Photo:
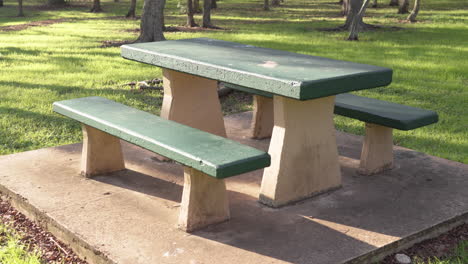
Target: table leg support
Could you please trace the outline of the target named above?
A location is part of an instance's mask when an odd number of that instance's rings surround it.
[[[163,69],[164,98],[161,113],[161,117],[170,120],[220,136],[226,137],[226,132],[222,113],[217,91],[217,81],[196,76],[167,69]]]
[[[257,95],[253,95],[253,111],[252,126],[251,124],[252,130],[252,138],[256,139],[260,139],[267,138],[271,137],[274,124],[273,103],[273,99],[271,98]]]
[[[366,123],[366,133],[363,144],[361,155],[360,166],[358,172],[364,175],[369,175],[381,172],[385,170],[391,169],[393,166],[393,138],[392,133],[393,129],[391,128],[369,123]]]
[[[120,142],[120,139],[104,132],[86,125],[82,125],[83,135],[83,143],[81,163],[81,174],[84,176],[89,177],[101,174],[109,173],[125,169],[124,160]]]
[[[334,96],[311,100],[301,101],[278,96],[274,96],[274,127],[269,150],[271,157],[271,166],[264,170],[259,201],[270,206],[277,207],[303,199],[341,186],[341,178],[333,119],[333,114],[335,98]]]
[[[223,222],[229,219],[230,215],[226,188],[224,180],[214,178],[190,167],[184,167],[184,185],[180,211],[179,220],[179,228],[185,231],[190,232],[207,226],[213,224]]]

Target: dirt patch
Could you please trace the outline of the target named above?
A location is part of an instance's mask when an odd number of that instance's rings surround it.
[[[59,19],[52,19],[48,20],[36,21],[28,23],[15,25],[8,26],[4,26],[0,27],[0,31],[17,31],[26,29],[30,27],[42,26],[46,26],[54,24],[59,23],[70,21],[71,20],[66,18],[63,18]]]
[[[449,257],[453,254],[453,252],[456,247],[460,242],[468,240],[468,224],[463,224],[435,238],[427,240],[417,244],[410,248],[397,253],[402,253],[414,259],[416,257],[426,261],[430,258],[436,257],[442,259]],[[388,256],[380,263],[383,264],[399,264],[395,259],[395,254]]]
[[[31,251],[37,248],[40,252],[43,263],[49,263],[54,262],[68,264],[87,264],[87,262],[81,259],[66,245],[58,240],[50,233],[44,230],[37,224],[29,220],[21,213],[17,211],[11,206],[9,202],[0,199],[0,219],[3,223],[12,227],[22,236],[21,242],[26,246],[26,249]]]
[[[399,30],[403,30],[406,28],[394,26],[385,26],[369,24],[365,24],[364,27],[359,30],[361,32],[369,31],[382,30],[395,31]],[[320,28],[316,29],[319,31],[330,32],[336,32],[349,31],[349,29],[348,29],[343,26],[337,26],[339,27],[327,28]]]
[[[24,9],[28,10],[47,11],[61,10],[65,9],[76,8],[89,8],[87,3],[85,2],[81,3],[76,3],[72,4],[66,3],[62,5],[41,5],[29,6],[26,8]]]
[[[0,27],[0,31],[18,31],[26,29],[30,27],[41,26],[46,26],[58,23],[74,21],[83,20],[113,20],[130,19],[123,16],[110,16],[108,17],[84,18],[67,18],[55,19],[36,21],[28,23],[9,26],[2,26]]]
[[[219,28],[209,28],[197,27],[177,26],[167,26],[164,32],[170,33],[173,32],[205,32],[210,31],[208,32],[219,31],[227,31],[227,29]],[[133,28],[135,29],[127,29],[122,31],[126,32],[135,33],[139,33],[141,29],[137,28]]]
[[[131,44],[135,42],[134,40],[116,41],[106,40],[101,42],[101,46],[99,47],[103,48],[114,47],[119,47],[126,44]]]

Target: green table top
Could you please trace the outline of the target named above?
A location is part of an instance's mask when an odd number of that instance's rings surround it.
[[[120,52],[124,58],[165,68],[238,85],[300,100],[304,100],[329,96],[356,90],[366,89],[383,86],[390,84],[392,79],[392,69],[337,60],[289,52],[206,38],[196,38],[194,39],[187,39],[123,45]]]

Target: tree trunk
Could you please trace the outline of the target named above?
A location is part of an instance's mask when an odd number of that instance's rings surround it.
[[[191,0],[187,0],[187,26],[190,27],[195,27],[199,26],[195,23],[194,17],[193,2],[192,0]]]
[[[23,0],[18,0],[18,15],[19,17],[23,17],[24,16],[23,7]]]
[[[272,0],[271,3],[272,6],[280,6],[280,0]]]
[[[4,6],[3,5],[3,0],[0,0],[0,7]]]
[[[415,0],[414,7],[412,11],[408,17],[407,20],[413,23],[416,22],[416,18],[419,12],[420,6],[420,0]]]
[[[202,27],[207,28],[212,28],[213,26],[211,23],[211,0],[203,0],[204,5],[203,10],[203,20]]]
[[[398,14],[405,14],[409,12],[408,9],[409,11],[409,0],[399,0],[399,7]]]
[[[357,20],[358,24],[363,22],[362,21],[362,17],[357,17],[357,15],[362,5],[364,0],[344,0],[344,2],[347,2],[347,11],[345,25],[342,27],[347,30],[351,29],[352,24],[355,19],[357,18]]]
[[[53,6],[61,5],[65,5],[65,0],[48,0],[47,3],[48,5]]]
[[[363,17],[366,9],[370,1],[371,0],[349,0],[351,1],[350,6],[350,11],[348,17],[352,17],[350,23],[350,33],[347,40],[354,41],[358,40],[358,34],[360,29],[364,26]]]
[[[264,0],[263,10],[265,11],[269,11],[270,10],[269,5],[269,0]]]
[[[91,10],[89,11],[95,13],[102,12],[102,9],[100,4],[100,0],[94,0],[93,2],[93,6]]]
[[[377,8],[378,6],[378,1],[377,0],[373,0],[373,3],[371,7],[373,8]]]
[[[202,9],[200,7],[200,1],[198,0],[193,0],[193,5],[194,13],[201,13],[202,11]]]
[[[217,0],[211,0],[212,4],[211,2],[211,9],[216,9],[217,7]]]
[[[398,1],[400,0],[390,0],[389,5],[390,6],[398,6],[399,5]]]
[[[131,0],[131,3],[130,8],[126,16],[128,18],[135,18],[136,16],[136,4],[137,0]]]
[[[342,15],[344,16],[348,16],[350,7],[349,2],[351,0],[342,0],[341,5],[342,3]]]
[[[116,3],[120,1],[118,0],[114,0],[115,3],[116,1]]]
[[[140,27],[140,35],[137,42],[147,42],[159,41],[166,40],[163,33],[164,23],[164,12],[165,0],[145,0],[144,3],[143,10]]]

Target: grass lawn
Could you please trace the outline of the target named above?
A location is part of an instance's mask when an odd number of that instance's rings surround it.
[[[40,258],[37,252],[32,252],[28,251],[24,245],[20,242],[21,238],[19,234],[16,233],[12,228],[0,223],[0,263],[5,264],[41,264]]]
[[[437,258],[431,259],[425,261],[421,260],[415,260],[415,264],[464,264],[468,263],[468,240],[464,241],[463,241],[454,249],[453,254],[454,255],[450,257],[442,260]]]
[[[358,92],[362,95],[438,111],[440,118],[440,123],[408,132],[395,131],[395,144],[451,160],[468,163],[468,21],[468,7],[465,0],[428,0],[423,2],[418,24],[409,24],[400,22],[406,15],[396,15],[396,10],[385,5],[377,9],[368,9],[366,22],[381,25],[402,27],[403,31],[388,29],[362,33],[360,42],[346,42],[346,32],[324,32],[317,29],[337,26],[343,23],[343,18],[339,16],[339,5],[329,0],[302,1],[288,0],[280,7],[268,12],[261,11],[262,2],[250,0],[220,1],[213,15],[213,23],[228,30],[223,31],[187,32],[165,33],[168,39],[208,37],[307,54],[389,67],[394,70],[394,79],[391,86]],[[51,106],[53,101],[86,96],[98,95],[158,114],[163,99],[159,91],[138,91],[122,85],[131,81],[146,80],[161,77],[160,68],[121,59],[119,47],[101,48],[101,41],[134,40],[138,34],[130,31],[139,25],[139,20],[115,19],[105,17],[121,16],[126,13],[129,3],[122,0],[118,3],[108,0],[103,2],[104,13],[94,14],[87,12],[90,7],[77,6],[80,2],[73,2],[71,7],[52,10],[37,7],[45,2],[25,0],[25,18],[16,17],[16,2],[11,0],[5,0],[5,6],[0,8],[0,26],[16,25],[33,21],[64,18],[69,20],[47,26],[33,27],[19,31],[0,31],[0,155],[81,141],[81,132],[78,123],[52,113]],[[178,12],[177,1],[168,1],[166,12],[166,25],[183,25],[186,17]],[[337,116],[336,121],[338,129],[363,135],[363,123]],[[250,105],[244,104],[237,106],[235,111],[250,109]]]

